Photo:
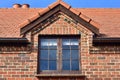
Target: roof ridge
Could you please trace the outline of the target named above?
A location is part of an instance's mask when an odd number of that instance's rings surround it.
[[[38,18],[52,9],[57,6],[60,5],[64,6],[66,8],[81,18],[90,24],[94,26],[95,26],[98,30],[100,25],[96,22],[87,16],[83,14],[79,11],[73,8],[68,4],[64,2],[61,0],[57,0],[57,1],[51,4],[46,8],[42,11],[38,12],[37,14],[23,22],[24,23],[19,25],[21,28],[27,25],[31,22]]]

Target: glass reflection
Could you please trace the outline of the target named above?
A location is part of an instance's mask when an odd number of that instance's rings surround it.
[[[41,39],[41,48],[44,48],[42,49],[47,48],[48,48],[48,45],[49,43],[47,39]]]
[[[71,43],[71,45],[78,45],[79,44],[78,39],[70,39]]]
[[[70,43],[69,39],[62,39],[62,48],[65,49],[69,49],[70,47]]]
[[[78,49],[79,42],[78,39],[73,39],[69,40],[71,41],[71,49]]]
[[[57,47],[57,40],[55,39],[49,39],[49,48],[51,48],[56,49]]]

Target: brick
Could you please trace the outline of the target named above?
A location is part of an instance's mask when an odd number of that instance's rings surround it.
[[[103,60],[106,59],[104,56],[103,57],[99,57],[97,58]]]
[[[8,72],[8,74],[16,74],[16,72]]]
[[[0,66],[0,68],[7,68],[7,66]]]
[[[88,75],[89,73],[89,75],[94,73],[92,72],[87,72]]]
[[[8,80],[15,80],[15,78],[8,78]],[[1,79],[0,78],[0,80],[1,80]]]
[[[16,78],[16,80],[24,80],[24,78]],[[27,80],[27,79],[26,78],[26,80]]]
[[[33,78],[25,78],[25,80],[33,80]],[[35,80],[37,80],[36,78]]]
[[[12,75],[12,77],[20,77],[20,75]]]
[[[93,80],[104,80],[101,78],[96,78]]]
[[[112,80],[109,78],[104,78],[104,80]]]
[[[98,69],[90,69],[90,71],[98,71]]]
[[[4,78],[0,78],[0,80],[7,80]]]
[[[21,75],[21,77],[28,77],[28,75]]]
[[[116,69],[116,71],[120,71],[120,69]]]
[[[29,71],[29,69],[21,69],[21,71]]]
[[[115,65],[115,63],[106,63],[109,65]]]
[[[120,78],[113,78],[113,80],[120,80]]]
[[[90,63],[90,65],[97,65],[97,63]]]
[[[108,69],[108,71],[115,71],[115,69]]]
[[[0,72],[0,74],[7,74],[7,72]]]
[[[98,78],[97,77],[99,76],[97,75],[93,74],[95,75],[90,75],[90,77]]]

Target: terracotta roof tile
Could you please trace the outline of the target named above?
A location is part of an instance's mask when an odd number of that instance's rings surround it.
[[[62,3],[60,1],[60,4],[64,5],[68,9],[69,9],[73,12],[78,15],[82,18],[84,19],[91,24],[97,26],[100,30],[100,34],[101,32],[102,37],[120,37],[120,9],[114,9],[116,8],[112,9],[113,8],[109,9],[99,8],[100,9],[96,8],[70,8],[70,6]],[[7,9],[9,8],[0,9],[0,37],[20,37],[20,28],[34,20],[40,16],[40,14],[50,10],[52,8],[59,4],[58,0],[57,2],[56,2],[48,7],[48,8],[45,9],[41,8],[31,8],[25,9],[19,8],[15,9],[11,8]],[[89,17],[86,17],[87,16]]]
[[[80,14],[80,17],[85,20],[85,21],[90,22],[91,19],[85,15],[84,14]]]
[[[70,12],[71,10],[74,14],[78,15],[82,12],[80,12],[72,8],[70,8]]]
[[[47,7],[51,9],[53,8],[59,4],[61,2],[58,1],[56,2],[55,2],[52,4]]]
[[[42,15],[49,11],[50,9],[48,7],[46,8],[41,12],[40,11],[40,15]]]
[[[30,22],[30,20],[28,19],[26,20],[19,25],[20,29],[21,28],[27,24],[31,23]]]
[[[91,24],[94,26],[95,26],[99,29],[101,25],[97,22],[95,22],[95,21],[91,19],[89,22]]]
[[[68,9],[72,8],[71,7],[70,5],[62,1],[59,3]]]
[[[120,37],[120,9],[118,8],[98,8],[100,9],[94,8],[82,8],[80,9],[76,8],[76,10],[78,10],[82,12],[84,14],[88,16],[93,20],[99,23],[101,26],[99,26],[100,34],[101,32],[102,37]],[[93,24],[92,21],[91,24]]]
[[[40,14],[38,13],[36,14],[27,20],[29,20],[31,22],[38,18],[39,16],[40,18]]]
[[[8,8],[1,8],[0,11],[0,37],[20,37],[20,28],[22,28],[18,25],[21,25],[23,27],[22,25],[27,23],[26,22],[28,23],[26,20],[30,19],[32,15],[33,17],[38,11],[42,11],[44,9],[40,8],[38,9],[32,8],[28,9],[16,8],[18,9]]]

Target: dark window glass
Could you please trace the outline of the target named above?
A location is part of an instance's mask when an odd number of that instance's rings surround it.
[[[78,53],[80,52],[77,50],[71,50],[71,58],[74,59],[78,59],[79,57]]]
[[[79,40],[77,39],[71,39],[67,38],[69,39],[62,39],[62,69],[65,70],[79,70],[79,49],[78,51],[79,47]]]
[[[68,59],[70,59],[70,50],[62,50],[62,58],[63,60]]]
[[[56,64],[57,66],[56,61],[57,60],[53,61],[49,61],[49,70],[56,70]]]
[[[70,70],[70,61],[63,60],[62,63],[63,63],[62,66],[62,70]]]
[[[39,48],[40,46],[39,51],[40,53],[39,58],[40,62],[39,60],[40,63],[39,64],[40,68],[39,66],[40,71],[49,70],[65,70],[74,71],[79,70],[79,39],[77,38],[65,38],[59,37],[61,38],[40,38],[40,44]],[[60,66],[62,67],[57,67]]]
[[[48,60],[40,60],[40,70],[48,70]]]
[[[40,50],[41,55],[40,53],[41,60],[42,59],[48,59],[48,50]]]
[[[56,60],[56,59],[57,55],[56,57],[57,51],[58,50],[49,50],[49,59],[53,59]]]
[[[71,64],[72,68],[72,70],[79,70],[79,61],[77,60],[72,60]]]

